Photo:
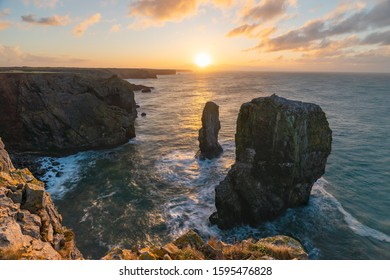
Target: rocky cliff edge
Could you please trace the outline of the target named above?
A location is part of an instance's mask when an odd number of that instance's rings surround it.
[[[82,256],[75,244],[73,232],[62,225],[62,217],[58,212],[51,199],[49,194],[45,192],[43,183],[39,181],[26,169],[18,170],[13,167],[3,143],[0,137],[0,259],[49,260],[74,259],[82,259]]]

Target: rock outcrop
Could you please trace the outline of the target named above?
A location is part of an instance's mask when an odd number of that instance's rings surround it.
[[[331,151],[332,132],[330,128],[324,112],[318,105],[288,100],[274,95],[270,97],[258,98],[242,105],[240,111],[237,122],[236,143],[236,161],[225,179],[217,186],[215,195],[217,212],[210,217],[210,221],[223,229],[229,228],[242,224],[256,225],[276,217],[288,208],[307,204],[312,187],[316,180],[324,174],[327,158]]]
[[[7,152],[5,149],[4,143],[2,141],[0,137],[0,172],[9,172],[9,171],[14,169],[13,165]]]
[[[200,150],[198,153],[199,159],[206,159],[204,158],[211,159],[217,157],[221,154],[223,150],[221,146],[218,142],[218,134],[221,127],[219,119],[219,109],[218,105],[213,102],[207,102],[205,105],[202,116],[202,127],[199,131],[199,137],[198,135],[199,145]]]
[[[135,137],[134,121],[136,117],[136,106],[130,84],[116,76],[106,79],[67,73],[0,73],[0,132],[10,152],[37,152],[41,154],[65,154],[90,149],[108,148],[125,143],[131,138]]]
[[[308,259],[308,255],[299,241],[287,236],[278,236],[266,238],[258,240],[250,239],[234,244],[227,244],[217,239],[213,238],[206,242],[196,233],[192,229],[185,234],[181,236],[176,240],[161,247],[149,247],[140,249],[136,248],[132,249],[113,248],[103,259],[106,260],[267,260],[278,259],[287,260],[291,259],[302,260]]]
[[[75,245],[73,232],[62,225],[62,218],[52,202],[49,194],[45,192],[43,183],[37,180],[27,169],[19,170],[14,169],[5,150],[2,142],[0,139],[0,150],[1,160],[9,164],[4,166],[0,171],[0,259],[30,259],[37,260],[41,259],[50,260],[73,259],[82,259],[82,255]]]

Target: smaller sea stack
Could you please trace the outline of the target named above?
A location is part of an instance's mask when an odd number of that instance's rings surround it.
[[[212,159],[219,156],[223,151],[222,147],[218,142],[218,134],[221,127],[219,119],[219,106],[213,102],[207,102],[205,105],[202,116],[202,127],[199,131],[199,138],[198,136],[200,150],[198,153],[198,157],[201,159]]]

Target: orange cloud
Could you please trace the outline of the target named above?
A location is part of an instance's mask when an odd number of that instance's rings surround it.
[[[25,16],[21,16],[23,22],[25,22],[31,24],[39,25],[58,26],[64,26],[69,24],[70,20],[69,16],[64,16],[56,15],[49,17],[44,17],[37,19],[36,20],[35,15],[31,14]]]
[[[67,66],[84,65],[89,61],[85,59],[74,58],[62,55],[56,57],[39,55],[29,53],[22,50],[17,46],[5,46],[0,44],[0,61],[2,61],[2,66],[23,66],[27,65],[36,66]]]
[[[101,14],[100,13],[96,13],[96,14],[90,17],[84,21],[82,22],[73,29],[73,34],[78,37],[81,37],[89,27],[99,22],[100,22],[101,16]]]
[[[248,9],[244,14],[244,20],[267,21],[279,16],[284,15],[289,5],[295,5],[296,3],[295,2],[291,2],[291,0],[264,0],[259,3],[259,4],[254,6],[254,7]]]
[[[249,37],[251,37],[253,36],[253,32],[260,26],[258,24],[254,24],[252,25],[248,24],[244,24],[230,31],[226,36],[228,37],[232,37],[242,35]]]
[[[110,31],[111,32],[113,33],[118,32],[120,31],[121,25],[119,24],[115,24],[117,25],[112,25]]]
[[[161,25],[168,21],[180,21],[187,17],[190,17],[196,15],[199,9],[200,5],[204,5],[211,4],[218,7],[226,8],[232,6],[235,0],[163,0],[165,1],[157,0],[137,0],[129,5],[129,16],[136,18],[135,23],[128,27],[133,28],[146,27],[152,25],[156,26]]]
[[[176,20],[180,20],[187,16],[196,14],[198,8],[199,0],[167,0],[163,1],[155,0],[140,0],[130,5],[130,16],[138,16],[147,17],[159,21]]]
[[[10,27],[11,24],[8,22],[0,22],[0,31],[3,30],[8,29],[6,28]]]

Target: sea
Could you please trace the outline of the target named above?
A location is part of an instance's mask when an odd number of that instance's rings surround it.
[[[151,93],[135,92],[135,98],[139,107],[136,122],[136,137],[124,145],[113,149],[97,151],[89,151],[55,159],[60,165],[51,167],[53,159],[46,157],[41,159],[42,166],[48,170],[42,179],[47,182],[47,188],[63,217],[63,224],[74,230],[78,247],[87,259],[99,259],[112,248],[117,246],[128,248],[164,244],[173,240],[190,229],[194,229],[205,239],[213,237],[232,243],[248,238],[259,238],[281,234],[291,236],[299,240],[308,252],[310,259],[390,259],[390,74],[303,73],[217,72],[192,72],[143,80],[127,80],[130,82],[154,87]],[[326,114],[333,133],[332,152],[328,159],[325,175],[314,184],[308,205],[289,210],[273,221],[264,223],[256,227],[242,226],[229,230],[221,230],[210,224],[208,218],[216,210],[214,203],[215,188],[224,178],[235,159],[235,144],[234,140],[237,116],[241,105],[257,97],[268,96],[274,93],[282,97],[319,104]],[[213,101],[219,105],[221,126],[219,141],[225,151],[219,159],[200,161],[195,156],[198,150],[198,131],[201,126],[202,109],[207,101]],[[56,177],[57,170],[63,175]]]

